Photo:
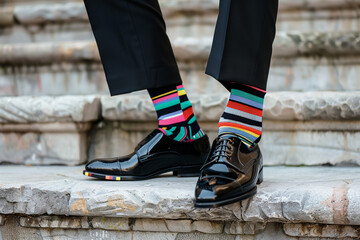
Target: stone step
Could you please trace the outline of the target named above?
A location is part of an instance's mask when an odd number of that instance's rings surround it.
[[[0,45],[0,95],[53,95],[76,94],[109,94],[95,42],[86,40],[87,41],[56,42],[17,44],[8,44]],[[274,53],[269,78],[268,91],[274,91],[295,90],[300,91],[316,90],[321,91],[348,91],[360,89],[360,84],[356,77],[360,72],[360,64],[359,59],[360,49],[357,43],[359,39],[360,33],[356,32],[343,34],[335,33],[285,33],[279,32],[274,45]],[[208,76],[204,74],[205,67],[211,44],[211,37],[199,39],[195,38],[179,38],[173,41],[173,46],[179,65],[183,79],[188,90],[203,93],[218,89],[218,85]]]
[[[335,0],[330,1],[312,0],[311,1],[301,0],[297,1],[281,0],[279,7],[278,27],[283,30],[300,29],[298,30],[324,31],[324,26],[326,30],[342,31],[357,30],[359,25],[357,9],[360,6],[358,1],[354,0],[349,1]],[[55,1],[50,4],[44,1],[31,1],[15,3],[2,5],[1,11],[0,26],[13,26],[16,24],[27,26],[36,24],[40,25],[56,23],[66,24],[70,22],[87,22],[87,15],[82,1],[73,1],[64,3],[63,1]],[[195,30],[199,28],[206,31],[214,31],[209,25],[214,25],[216,20],[218,9],[218,0],[198,0],[186,1],[182,0],[170,1],[160,1],[163,14],[167,22],[170,33],[186,29]]]
[[[133,150],[136,144],[152,130],[156,128],[156,114],[148,95],[123,95],[118,97],[98,96],[27,97],[0,97],[0,163],[9,163],[35,165],[44,165],[55,164],[76,165],[97,157],[110,157],[128,154]],[[360,92],[275,92],[266,94],[264,110],[264,133],[262,137],[261,147],[266,161],[265,165],[320,165],[324,164],[337,165],[360,165]],[[227,102],[227,94],[216,95],[189,96],[193,104],[196,115],[203,129],[213,139],[217,134],[217,122]]]
[[[76,165],[86,162],[88,158],[88,154],[87,150],[88,146],[87,140],[88,132],[92,126],[92,122],[99,120],[100,110],[100,99],[95,96],[64,96],[60,97],[0,97],[0,163],[22,164],[35,165],[49,165],[53,164],[68,165]]]
[[[273,58],[288,58],[314,56],[318,58],[324,56],[329,57],[356,56],[360,55],[360,47],[358,43],[360,40],[360,32],[334,33],[336,32],[319,33],[311,32],[307,33],[291,32],[277,32],[273,47]],[[0,64],[13,66],[20,65],[34,65],[38,64],[45,65],[61,62],[79,62],[92,61],[99,62],[100,59],[95,41],[70,41],[68,42],[52,42],[30,43],[4,44],[0,46]],[[183,62],[202,62],[207,61],[210,52],[212,41],[212,37],[204,37],[200,38],[194,37],[179,37],[172,42],[175,55],[178,61]]]
[[[323,164],[338,165],[347,164],[360,165],[360,92],[309,92],[305,93],[297,92],[270,92],[265,96],[263,134],[261,144],[263,154],[266,159],[265,165],[319,165]],[[157,119],[151,102],[148,97],[126,95],[117,97],[101,97],[103,122],[94,133],[92,144],[89,151],[90,158],[119,156],[131,152],[139,141],[150,131],[156,127],[156,122],[150,119]],[[217,123],[227,102],[227,94],[195,96],[188,94],[193,105],[194,111],[202,127],[212,140],[217,136]]]
[[[307,167],[264,167],[264,182],[258,186],[258,193],[250,199],[223,207],[211,209],[197,209],[193,208],[194,188],[197,178],[178,178],[168,175],[145,181],[126,182],[98,181],[82,175],[83,166],[75,167],[48,167],[4,166],[0,168],[0,235],[4,240],[21,239],[114,239],[222,239],[226,240],[259,239],[359,239],[360,213],[357,208],[360,204],[360,168]]]

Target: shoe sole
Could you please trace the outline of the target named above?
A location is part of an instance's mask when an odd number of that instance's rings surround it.
[[[253,196],[257,193],[257,186],[254,187],[254,188],[249,191],[238,196],[237,196],[219,201],[207,202],[197,202],[195,199],[194,204],[194,206],[197,208],[213,208],[222,206],[230,204],[244,200],[249,198]],[[263,181],[263,171],[261,168],[258,179],[256,184],[258,185],[262,183]]]
[[[200,169],[202,165],[198,165],[194,166],[182,167],[168,169],[156,172],[146,176],[131,176],[125,175],[127,176],[113,175],[105,174],[84,170],[83,173],[86,176],[104,180],[117,181],[134,181],[145,180],[153,178],[158,176],[164,173],[170,172],[172,171],[174,176],[181,177],[198,177],[200,174]]]

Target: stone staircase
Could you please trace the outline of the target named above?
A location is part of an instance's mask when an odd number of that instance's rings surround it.
[[[110,98],[95,42],[82,1],[0,0],[0,165],[0,186],[0,239],[240,239],[360,239],[360,233],[360,82],[357,77],[360,73],[360,1],[353,0],[280,0],[277,33],[264,110],[264,131],[261,146],[265,160],[265,182],[259,186],[258,193],[253,199],[217,209],[205,210],[193,209],[192,202],[195,178],[177,178],[166,176],[144,182],[119,183],[91,180],[81,175],[82,166],[74,167],[96,157],[110,157],[129,153],[139,141],[156,126],[155,111],[145,91]],[[217,14],[218,0],[161,0],[162,10],[184,82],[202,128],[214,139],[217,132],[217,122],[227,101],[227,92],[215,81],[203,73],[210,48]],[[63,167],[38,165],[68,165]]]

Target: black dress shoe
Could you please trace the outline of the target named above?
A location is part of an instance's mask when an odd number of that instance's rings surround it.
[[[88,163],[85,167],[84,175],[107,180],[142,180],[152,178],[164,173],[172,171],[174,175],[181,177],[192,176],[199,176],[201,167],[205,161],[209,153],[210,147],[209,140],[207,136],[195,140],[191,142],[180,142],[173,140],[157,129],[156,129],[143,140],[139,143],[132,154],[122,157],[107,159],[95,159]]]
[[[256,184],[260,184],[263,180],[263,162],[261,153],[257,143],[253,148],[248,148],[236,135],[230,134],[223,134],[214,140],[213,145],[208,158],[202,169],[201,174],[198,180],[195,191],[195,207],[204,208],[218,207],[243,200],[256,194],[257,190]]]

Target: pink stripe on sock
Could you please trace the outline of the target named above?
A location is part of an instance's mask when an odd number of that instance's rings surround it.
[[[169,125],[185,121],[185,119],[183,115],[180,116],[164,120],[159,120],[159,125],[163,126],[165,125]]]
[[[166,135],[166,133],[164,129],[160,128],[158,128],[158,129]]]
[[[249,85],[245,84],[242,85],[244,85],[252,88],[262,92],[266,93],[266,91],[262,89]]]
[[[153,104],[155,104],[159,102],[173,98],[178,97],[178,93],[175,93],[164,97],[158,98],[160,99],[153,100]]]
[[[180,89],[178,88],[183,88],[183,85],[179,85],[175,88]]]

